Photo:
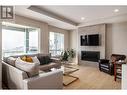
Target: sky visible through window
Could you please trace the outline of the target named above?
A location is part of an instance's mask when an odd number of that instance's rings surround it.
[[[33,53],[37,53],[38,51],[38,41],[39,43],[38,38],[38,33],[39,29],[37,28],[36,30],[34,27],[34,29],[28,32],[24,31],[13,30],[9,29],[2,29],[2,55],[5,56],[18,55],[16,54],[20,55],[18,54]],[[25,34],[28,33],[27,35]],[[25,28],[24,29],[25,31]],[[27,48],[29,49],[26,49]]]
[[[13,30],[12,32],[12,30],[8,30],[2,29],[2,43],[3,41],[2,45],[2,49],[4,50],[8,50],[13,49],[17,46],[19,46],[20,47],[25,45],[24,41],[25,33],[25,32],[18,31],[18,32]]]
[[[60,33],[50,32],[50,36],[49,34],[50,37],[49,42],[50,46],[49,44],[50,48],[49,46],[49,52],[50,52],[52,56],[59,56],[64,49],[64,34]]]

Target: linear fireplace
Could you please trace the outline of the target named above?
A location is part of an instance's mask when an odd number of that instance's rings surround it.
[[[81,60],[89,61],[98,62],[98,61],[100,58],[100,52],[98,51],[81,51]]]

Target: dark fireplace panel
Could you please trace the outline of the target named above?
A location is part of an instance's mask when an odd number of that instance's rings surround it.
[[[81,51],[81,60],[89,61],[98,62],[98,61],[100,58],[100,52],[98,51]]]

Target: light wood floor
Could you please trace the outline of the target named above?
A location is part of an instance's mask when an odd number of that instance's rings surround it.
[[[79,71],[74,72],[72,75],[79,77],[79,80],[78,80],[67,86],[64,86],[64,89],[121,89],[121,82],[120,80],[114,81],[114,76],[109,75],[103,72],[100,72],[97,67],[85,66],[77,66],[79,69]]]

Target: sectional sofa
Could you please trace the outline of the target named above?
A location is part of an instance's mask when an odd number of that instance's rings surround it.
[[[2,65],[2,82],[10,89],[62,89],[63,87],[63,74],[61,68],[60,70],[61,64],[59,60],[51,59],[51,58],[50,54],[42,54],[38,53],[40,54],[25,55],[15,56],[10,56],[16,58],[24,56],[29,56],[33,57],[35,56],[40,57],[49,56],[51,61],[51,62],[47,64],[41,65],[38,66],[39,70],[39,71],[38,75],[32,76],[33,77],[28,76],[27,72],[24,71],[18,68],[14,65],[14,61],[13,60],[9,60],[8,61],[9,57],[5,57],[3,60]],[[50,69],[55,68],[57,69],[52,70]]]

